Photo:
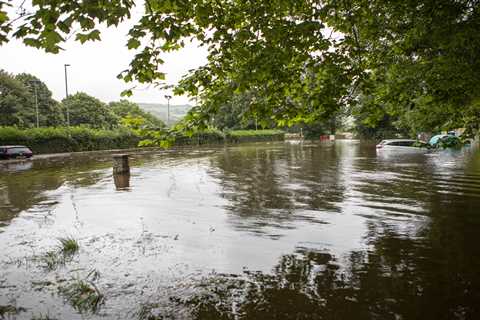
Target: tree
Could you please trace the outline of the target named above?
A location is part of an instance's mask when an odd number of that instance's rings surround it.
[[[70,96],[62,100],[63,107],[69,110],[70,118],[70,123],[72,126],[85,125],[94,128],[111,129],[117,127],[119,119],[106,104],[95,98],[85,93],[80,92]]]
[[[12,75],[0,69],[0,126],[9,126],[28,127],[33,125],[35,116],[34,109],[31,103],[30,95],[26,87]]]
[[[30,104],[35,105],[35,88],[38,101],[39,117],[39,122],[40,126],[55,126],[64,125],[65,123],[64,111],[59,103],[52,98],[52,93],[45,84],[40,79],[33,75],[25,73],[15,75],[15,79],[19,81],[28,89],[30,97],[29,102]]]
[[[121,100],[117,102],[110,102],[109,107],[114,114],[118,117],[122,119],[128,118],[139,118],[143,120],[142,125],[148,128],[154,129],[157,128],[164,128],[165,124],[159,119],[152,114],[143,110],[135,103],[131,102],[127,100]]]
[[[179,49],[188,41],[194,39],[207,48],[209,53],[207,64],[188,74],[174,91],[178,94],[184,93],[198,98],[199,106],[192,111],[185,126],[205,126],[224,103],[227,96],[254,90],[262,97],[263,103],[252,106],[252,112],[264,119],[274,120],[279,126],[331,118],[342,106],[354,104],[358,93],[375,96],[378,104],[372,104],[373,108],[380,105],[391,115],[396,116],[407,124],[415,121],[415,127],[429,127],[433,129],[442,127],[465,126],[477,131],[479,120],[478,104],[480,88],[480,14],[478,1],[468,0],[408,0],[399,2],[378,0],[329,0],[323,1],[301,0],[248,0],[244,1],[174,0],[168,1],[146,0],[143,15],[129,33],[126,46],[136,52],[130,66],[118,76],[128,82],[161,83],[165,75],[159,70],[162,53]],[[4,8],[8,3],[0,0],[0,43],[12,37],[21,38],[26,44],[55,53],[76,28],[80,29],[75,38],[81,42],[101,39],[97,24],[117,25],[128,19],[135,4],[134,0],[92,1],[76,2],[60,0],[56,1],[34,1],[32,12],[13,10],[21,13],[19,17],[11,17]],[[364,109],[368,113],[375,113],[374,109]],[[420,115],[431,114],[427,119]]]

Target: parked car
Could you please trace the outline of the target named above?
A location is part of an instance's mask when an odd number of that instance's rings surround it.
[[[15,145],[11,146],[0,146],[0,159],[4,159],[23,158],[31,158],[33,155],[33,153],[28,147],[19,145]]]
[[[422,148],[423,147],[427,144],[421,141],[420,141],[409,139],[391,139],[389,140],[384,140],[377,144],[376,147],[378,149],[400,150],[402,149],[409,150],[413,150]]]

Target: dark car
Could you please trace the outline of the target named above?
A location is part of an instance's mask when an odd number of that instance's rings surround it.
[[[31,158],[33,155],[32,151],[28,148],[29,147],[19,145],[15,145],[13,146],[0,146],[0,159],[4,159],[23,158]]]

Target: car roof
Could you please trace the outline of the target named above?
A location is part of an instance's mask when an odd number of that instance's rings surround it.
[[[381,141],[386,142],[393,142],[408,141],[415,141],[413,142],[417,141],[413,139],[386,139]]]
[[[0,148],[8,148],[6,149],[11,148],[29,148],[23,145],[3,145],[5,146],[0,146]]]

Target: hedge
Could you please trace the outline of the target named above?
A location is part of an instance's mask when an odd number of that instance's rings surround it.
[[[233,130],[235,131],[230,131],[226,133],[226,141],[231,143],[248,142],[273,141],[283,141],[285,138],[285,132],[278,130]]]
[[[36,128],[23,130],[13,127],[0,127],[0,145],[25,145],[31,148],[34,153],[53,153],[100,150],[115,149],[120,149],[137,147],[139,142],[142,138],[130,131],[125,129],[113,130],[100,130],[83,127],[74,127],[66,128],[62,127],[56,128]]]
[[[219,130],[215,129],[207,129],[207,130],[196,132],[191,136],[181,135],[176,135],[174,145],[192,145],[213,144],[220,144],[225,142],[225,137],[224,133]]]
[[[30,129],[20,129],[13,127],[0,127],[0,145],[25,145],[31,148],[34,154],[71,152],[101,150],[134,148],[138,147],[139,142],[145,138],[127,129],[107,130],[92,129],[85,127],[34,128]],[[192,136],[178,135],[175,140],[174,145],[192,145],[215,144],[266,141],[280,141],[284,140],[284,132],[279,130],[238,130],[225,133],[215,129],[209,129],[204,131],[195,133]]]

